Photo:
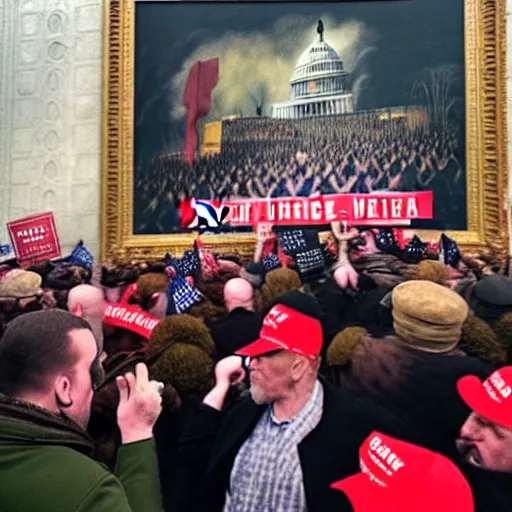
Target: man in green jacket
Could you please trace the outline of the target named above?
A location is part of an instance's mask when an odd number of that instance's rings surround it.
[[[123,444],[119,451],[115,476],[90,458],[94,446],[86,431],[93,394],[101,375],[98,348],[89,324],[84,320],[65,311],[47,310],[24,314],[11,322],[0,340],[0,509],[4,512],[162,512],[156,454],[152,430],[161,410],[161,397],[154,382],[149,382],[147,367],[139,363],[135,371],[117,379],[120,396],[118,422]]]

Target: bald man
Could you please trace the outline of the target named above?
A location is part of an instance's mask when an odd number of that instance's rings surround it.
[[[86,284],[82,284],[74,287],[69,291],[67,302],[68,310],[72,313],[83,318],[91,325],[92,331],[97,342],[100,355],[103,351],[103,318],[106,307],[106,303],[103,290],[100,288]]]
[[[258,339],[262,321],[261,317],[254,312],[254,302],[253,289],[251,284],[245,280],[240,278],[235,278],[230,280],[225,284],[224,291],[224,300],[228,313],[227,317],[210,325],[210,330],[216,346],[217,358],[219,360],[233,354],[240,348]]]

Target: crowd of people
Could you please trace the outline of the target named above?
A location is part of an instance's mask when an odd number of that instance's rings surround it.
[[[137,233],[161,233],[172,232],[180,229],[178,206],[182,200],[191,197],[199,199],[227,199],[302,196],[317,194],[364,193],[388,191],[406,192],[434,190],[436,219],[444,229],[460,229],[464,226],[465,212],[465,179],[464,144],[460,137],[459,128],[455,125],[443,131],[429,125],[427,120],[412,120],[405,117],[394,119],[381,119],[376,112],[298,120],[274,120],[266,118],[246,118],[224,121],[221,153],[203,156],[190,166],[178,155],[156,157],[147,168],[136,170],[135,185],[135,224]]]
[[[333,224],[329,240],[322,245],[315,230],[260,230],[253,258],[249,262],[234,255],[210,253],[198,242],[184,256],[136,263],[94,265],[82,244],[65,260],[40,262],[21,269],[15,259],[0,263],[0,498],[2,512],[95,512],[100,511],[189,512],[366,512],[370,511],[511,512],[512,502],[512,288],[508,262],[482,255],[478,258],[462,254],[454,241],[443,235],[440,252],[416,239],[401,247],[392,229],[370,230]]]

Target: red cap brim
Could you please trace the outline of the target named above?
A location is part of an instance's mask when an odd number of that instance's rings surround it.
[[[470,409],[480,416],[497,424],[508,428],[512,428],[512,417],[504,418],[502,412],[503,406],[495,402],[488,394],[479,378],[473,375],[469,375],[459,379],[457,383],[457,389],[463,401],[467,404]]]
[[[344,492],[349,499],[354,510],[358,512],[374,512],[378,510],[380,512],[411,512],[409,506],[405,507],[389,497],[389,489],[382,489],[377,483],[371,482],[368,476],[362,472],[352,476],[331,484],[331,487]]]
[[[282,350],[283,347],[267,339],[261,338],[235,352],[235,354],[240,356],[247,357],[255,357],[260,356],[266,353],[278,350]]]

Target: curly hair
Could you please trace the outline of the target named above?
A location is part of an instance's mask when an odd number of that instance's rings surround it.
[[[186,314],[178,315],[168,316],[153,330],[149,341],[148,358],[152,358],[158,353],[175,344],[179,343],[197,346],[203,350],[209,355],[213,355],[214,351],[214,343],[209,331],[203,321]]]
[[[210,355],[199,347],[185,343],[178,342],[166,350],[149,367],[151,378],[170,384],[176,389],[180,397],[191,399],[202,399],[207,392],[213,387],[214,381],[214,360]]]
[[[430,260],[423,260],[417,265],[410,265],[403,269],[402,273],[408,280],[427,280],[444,286],[449,277],[448,270],[444,264],[438,261]]]
[[[154,293],[166,292],[169,286],[169,279],[164,273],[147,273],[140,276],[137,280],[137,298],[141,306],[144,310],[148,310],[151,305],[151,299]]]
[[[348,364],[356,353],[359,347],[366,337],[367,337],[368,333],[364,327],[356,326],[351,326],[342,330],[334,337],[327,350],[327,365],[332,366],[334,365],[339,366]]]
[[[263,308],[267,307],[274,302],[281,296],[287,292],[299,289],[302,285],[300,277],[298,273],[286,267],[282,267],[271,271],[266,274],[265,281],[261,288],[263,300]]]
[[[504,363],[506,360],[506,350],[504,345],[500,341],[497,335],[485,321],[472,314],[470,314],[462,326],[462,332],[461,339],[458,345],[466,354],[477,357],[485,361],[492,363]]]

